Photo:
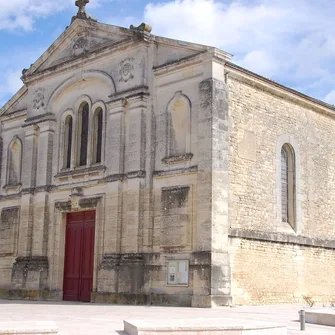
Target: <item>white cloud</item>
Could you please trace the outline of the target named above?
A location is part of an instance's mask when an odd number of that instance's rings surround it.
[[[46,48],[40,48],[35,50],[17,49],[10,52],[0,54],[0,100],[2,101],[1,108],[4,103],[2,102],[5,100],[17,92],[23,84],[20,78],[22,74],[22,69],[35,61],[43,52]]]
[[[267,51],[263,50],[255,50],[246,54],[244,58],[239,61],[240,65],[246,68],[252,69],[254,71],[258,73],[262,73],[263,75],[268,77],[272,77],[278,73],[276,73],[278,69],[275,60]]]
[[[326,102],[330,104],[335,105],[335,90],[332,90],[331,92],[326,95],[325,100]]]
[[[34,20],[41,17],[47,16],[56,11],[59,11],[70,5],[71,0],[57,0],[57,2],[51,0],[47,1],[39,0],[0,0],[0,30],[12,30],[16,29],[31,30],[33,27]]]
[[[9,0],[0,0],[0,30],[12,30],[21,29],[25,31],[32,30],[35,20],[55,14],[69,8],[73,8],[75,13],[74,4],[74,0]],[[101,3],[108,0],[90,0],[89,8],[95,8],[101,5]]]
[[[306,0],[233,0],[224,2],[219,0],[176,0],[163,3],[151,3],[146,6],[144,14],[144,20],[153,26],[153,34],[160,35],[215,46],[236,55],[232,60],[238,64],[258,73],[294,87],[298,87],[306,93],[320,98],[324,97],[330,86],[335,87],[335,69],[332,65],[335,57],[335,43],[333,17],[335,10],[335,2],[331,0],[321,0],[317,2]]]
[[[319,98],[333,99],[331,93],[335,88],[335,39],[333,17],[335,10],[335,2],[331,0],[321,0],[317,2],[308,0],[169,0],[163,2],[149,1],[143,13],[136,18],[125,15],[106,20],[111,23],[126,26],[144,21],[152,25],[154,34],[214,46],[234,54],[233,61],[238,64],[260,74]],[[74,0],[0,0],[0,30],[32,30],[37,19],[52,15],[56,12],[69,9],[75,12]],[[6,68],[0,58],[0,75],[4,78],[2,90],[17,86],[18,82],[9,78],[20,69],[29,65],[24,56],[17,63],[13,60]],[[91,0],[87,10],[109,3],[116,0]],[[35,54],[31,61],[35,61],[40,54]],[[119,3],[130,3],[118,0]]]

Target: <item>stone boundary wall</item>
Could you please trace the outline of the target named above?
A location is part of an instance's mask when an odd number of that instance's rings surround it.
[[[322,246],[318,243],[306,243],[309,239],[301,237],[296,237],[299,241],[292,242],[294,238],[287,236],[278,236],[262,233],[231,230],[230,235],[229,251],[231,259],[232,277],[232,293],[234,305],[250,305],[292,303],[304,303],[307,296],[316,303],[329,304],[335,300],[335,277],[331,275],[335,270],[335,250],[334,245]]]

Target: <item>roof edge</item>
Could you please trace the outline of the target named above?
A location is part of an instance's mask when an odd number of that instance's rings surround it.
[[[293,96],[297,99],[303,100],[308,103],[316,105],[322,109],[327,109],[335,118],[335,106],[329,104],[321,100],[314,98],[296,90],[272,80],[257,74],[251,71],[237,65],[231,62],[227,62],[226,67],[237,72],[241,72],[241,73],[259,81],[263,83],[263,85],[267,84],[277,89],[281,90],[285,93]]]
[[[28,89],[26,85],[23,85],[7,102],[4,106],[0,108],[0,117],[4,115],[6,111],[16,103],[23,95],[27,93]]]

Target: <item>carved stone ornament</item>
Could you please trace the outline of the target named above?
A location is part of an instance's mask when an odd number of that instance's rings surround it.
[[[33,97],[33,109],[38,110],[42,109],[44,106],[44,97],[45,99],[44,93],[44,89],[42,88],[39,88],[35,89]]]
[[[71,196],[76,196],[80,197],[83,196],[83,192],[82,188],[78,187],[74,188],[71,190]]]
[[[119,82],[126,82],[131,81],[134,77],[134,68],[133,64],[134,60],[133,58],[128,58],[126,59],[120,63],[120,72],[119,70],[120,77]]]
[[[88,51],[89,49],[89,42],[86,36],[80,36],[74,41],[73,48],[73,55],[78,56]]]
[[[143,23],[136,27],[136,26],[132,25],[131,24],[130,29],[133,30],[140,32],[144,32],[151,33],[152,29],[153,28],[149,25],[143,22]]]

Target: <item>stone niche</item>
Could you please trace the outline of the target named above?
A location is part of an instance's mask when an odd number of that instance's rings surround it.
[[[190,219],[191,215],[190,211],[189,200],[190,186],[174,186],[176,187],[163,188],[161,195],[161,212],[162,216],[161,225],[161,247],[164,249],[176,249],[174,250],[186,249],[189,247],[190,235]]]
[[[13,207],[9,208],[3,208],[1,214],[0,229],[0,255],[4,256],[5,255],[12,255],[16,253],[17,249],[18,232],[19,220],[19,207]]]

